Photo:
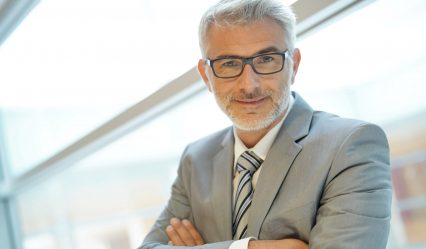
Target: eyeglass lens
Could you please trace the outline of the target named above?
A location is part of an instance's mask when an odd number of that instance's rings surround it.
[[[270,74],[275,73],[282,70],[284,62],[284,54],[275,53],[273,54],[264,54],[260,55],[250,58],[245,59],[243,58],[227,58],[215,60],[213,64],[213,70],[217,77],[234,77],[240,75],[242,72],[245,64],[250,64],[253,68],[256,73],[263,74]]]

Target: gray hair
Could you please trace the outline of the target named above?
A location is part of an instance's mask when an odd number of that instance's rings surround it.
[[[250,24],[259,21],[270,18],[279,24],[285,33],[288,50],[291,55],[293,53],[296,38],[295,29],[296,18],[291,8],[285,5],[279,0],[221,0],[206,11],[201,19],[199,27],[199,43],[203,57],[206,57],[204,47],[207,41],[207,34],[212,24],[233,26]]]

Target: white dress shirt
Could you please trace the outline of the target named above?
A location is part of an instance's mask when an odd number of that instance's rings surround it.
[[[234,168],[236,167],[236,163],[241,154],[248,150],[253,152],[263,160],[265,160],[270,148],[276,137],[280,129],[292,106],[294,102],[294,97],[290,94],[289,105],[285,115],[280,122],[276,125],[252,148],[247,148],[238,136],[234,126],[234,138],[235,142],[234,147]],[[253,237],[250,237],[235,241],[230,245],[229,249],[247,249],[249,240],[257,239]],[[253,189],[255,189],[258,177],[262,168],[262,164],[254,174],[252,180],[252,185]],[[234,187],[233,194],[233,198],[235,198],[236,191],[236,187],[238,184],[237,179],[234,175],[233,185]]]

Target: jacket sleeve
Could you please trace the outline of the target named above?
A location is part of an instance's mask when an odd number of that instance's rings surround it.
[[[187,247],[168,246],[168,237],[165,231],[166,227],[170,224],[170,218],[175,217],[181,219],[187,219],[192,220],[192,212],[190,202],[190,189],[188,188],[190,179],[191,172],[189,172],[191,168],[191,160],[186,156],[188,147],[183,154],[180,163],[177,177],[172,186],[171,196],[166,206],[154,224],[150,231],[146,236],[142,244],[138,249],[180,249],[189,248]],[[210,249],[227,249],[233,241],[224,241],[220,242],[207,244],[191,248]]]
[[[388,142],[384,133],[378,126],[370,124],[364,124],[352,129],[342,143],[333,160],[326,182],[326,186],[322,195],[316,217],[316,222],[311,232],[309,240],[309,248],[314,249],[385,249],[387,242],[390,226],[391,200],[392,194],[391,185]]]

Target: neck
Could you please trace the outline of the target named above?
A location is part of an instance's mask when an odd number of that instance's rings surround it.
[[[284,116],[285,112],[283,114],[278,117],[275,121],[268,126],[264,128],[257,130],[251,131],[243,130],[236,128],[236,132],[238,136],[247,148],[251,149],[274,127],[281,121]]]

